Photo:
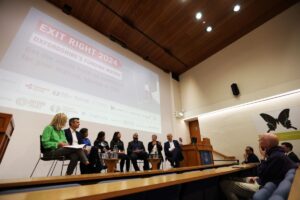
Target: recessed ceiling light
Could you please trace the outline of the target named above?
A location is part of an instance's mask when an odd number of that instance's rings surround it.
[[[195,16],[196,19],[199,20],[202,18],[202,13],[201,12],[197,12]]]
[[[206,29],[207,32],[211,32],[212,31],[212,27],[210,26],[209,25]]]
[[[240,9],[241,8],[239,4],[236,4],[233,9],[234,12],[238,12]]]

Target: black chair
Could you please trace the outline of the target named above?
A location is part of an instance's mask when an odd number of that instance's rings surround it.
[[[37,167],[40,160],[47,161],[52,161],[51,167],[50,168],[47,174],[47,176],[52,175],[54,171],[58,161],[62,161],[61,174],[62,176],[63,168],[63,167],[67,165],[66,163],[65,165],[65,160],[67,160],[65,156],[61,156],[58,158],[53,159],[53,158],[45,156],[44,155],[44,154],[46,151],[42,144],[42,137],[40,134],[40,153],[39,158],[30,176],[31,177],[32,177]],[[76,166],[75,172],[77,171],[77,167]]]

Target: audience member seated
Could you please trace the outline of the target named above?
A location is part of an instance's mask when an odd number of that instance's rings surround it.
[[[91,143],[90,139],[88,137],[88,129],[86,128],[81,128],[83,129],[79,129],[81,130],[79,131],[81,135],[82,139],[82,144],[85,144],[87,146],[92,146]]]
[[[42,144],[46,151],[44,155],[53,159],[57,159],[63,156],[64,156],[71,161],[70,162],[67,168],[66,175],[71,175],[76,167],[79,160],[85,165],[88,165],[89,163],[88,159],[82,149],[65,148],[68,144],[67,140],[65,136],[65,132],[62,129],[65,125],[67,121],[67,117],[64,113],[59,113],[54,116],[54,117],[51,122],[44,130],[42,136]]]
[[[152,135],[152,141],[148,143],[148,150],[149,154],[153,156],[153,155],[157,155],[159,159],[163,160],[162,151],[162,147],[161,142],[157,141],[157,135],[153,134],[155,135]],[[158,164],[157,170],[158,169],[160,169],[161,163],[161,161]]]
[[[283,142],[281,145],[283,148],[287,156],[294,162],[298,164],[300,164],[300,161],[297,155],[292,151],[293,149],[293,145],[291,143],[287,142]]]
[[[127,152],[132,162],[133,166],[135,170],[136,171],[140,171],[140,170],[137,164],[137,160],[143,160],[144,162],[143,170],[149,170],[148,154],[146,153],[145,148],[142,141],[138,141],[138,134],[136,133],[134,133],[133,137],[133,141],[129,142],[127,150]]]
[[[286,156],[285,156],[283,148],[277,145],[279,144],[278,137],[274,134],[266,133],[261,135],[259,139],[260,152],[262,156],[262,159],[257,171],[258,177],[237,178],[233,178],[230,180],[225,180],[221,181],[221,187],[226,196],[228,200],[236,200],[241,198],[246,199],[252,198],[253,194],[257,191],[268,182],[271,182],[277,185],[284,179],[286,173],[291,169],[298,167]]]
[[[117,151],[118,155],[118,158],[121,159],[120,164],[120,171],[123,172],[124,164],[126,160],[126,171],[128,172],[130,168],[130,161],[129,157],[125,154],[124,144],[122,140],[121,142],[121,133],[119,132],[115,132],[112,139],[110,143],[110,147],[112,151],[113,150]]]
[[[170,162],[171,166],[175,168],[180,167],[180,161],[184,160],[183,159],[183,156],[181,151],[181,147],[178,141],[177,140],[173,140],[173,138],[172,134],[167,134],[167,139],[168,141],[164,143],[164,150],[166,158],[169,162]]]
[[[242,163],[248,164],[246,163],[258,163],[260,162],[258,158],[254,153],[254,151],[252,147],[248,146],[247,146],[245,150],[244,159],[245,159]]]

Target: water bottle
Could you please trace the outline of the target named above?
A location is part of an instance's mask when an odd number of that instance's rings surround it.
[[[118,149],[117,145],[114,145],[113,151],[117,153]]]
[[[156,150],[154,153],[154,158],[157,159],[158,157],[158,152]]]
[[[118,154],[116,153],[118,153],[118,149],[117,145],[114,145],[113,152],[113,158],[118,158]]]
[[[101,151],[101,149],[98,149],[98,155],[100,159],[102,158]]]

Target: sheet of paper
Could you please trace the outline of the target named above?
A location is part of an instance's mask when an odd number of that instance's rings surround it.
[[[70,145],[64,146],[64,148],[68,148],[81,149],[86,145],[84,144],[80,144],[76,145]]]

